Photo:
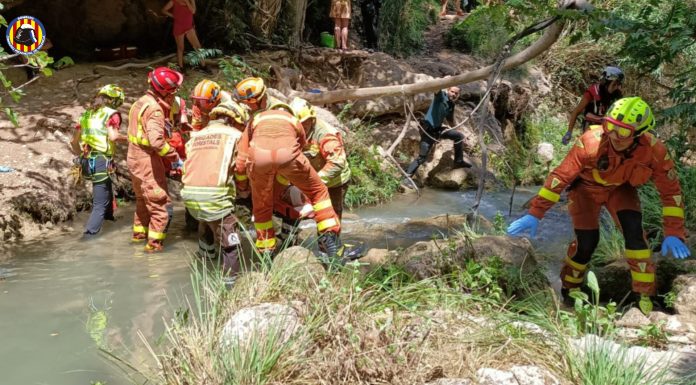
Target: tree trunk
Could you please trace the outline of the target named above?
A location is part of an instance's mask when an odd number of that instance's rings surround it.
[[[304,27],[305,17],[307,6],[307,0],[290,0],[289,2],[292,9],[293,14],[293,18],[292,31],[290,38],[290,47],[295,48],[299,47],[302,41],[302,36]]]
[[[290,97],[301,97],[314,104],[329,104],[349,100],[371,99],[386,96],[410,95],[433,92],[451,86],[464,84],[487,78],[494,66],[488,66],[477,70],[467,72],[454,76],[450,76],[419,83],[389,86],[352,89],[343,89],[318,93],[319,94],[296,91],[291,93]],[[539,40],[522,51],[507,59],[502,66],[504,70],[516,67],[536,57],[548,49],[557,41],[564,27],[564,21],[557,21],[548,28]]]

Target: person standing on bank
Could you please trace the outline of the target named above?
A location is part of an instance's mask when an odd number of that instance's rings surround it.
[[[351,0],[331,0],[330,16],[334,23],[335,48],[342,51],[349,49],[348,42],[348,29],[351,17]]]
[[[188,40],[195,51],[202,48],[196,32],[194,21],[194,16],[196,12],[195,0],[169,0],[162,9],[161,11],[165,16],[172,17],[174,21],[173,34],[177,48],[177,57],[178,69],[182,74],[185,73],[184,58],[184,37]],[[200,64],[200,70],[209,74],[213,72],[206,66],[204,59]]]
[[[460,88],[456,86],[452,86],[446,90],[437,91],[424,119],[419,121],[421,129],[421,137],[419,154],[418,158],[409,165],[406,171],[409,177],[412,177],[420,166],[427,160],[427,157],[433,145],[441,139],[448,139],[454,141],[454,169],[459,168],[470,168],[472,165],[463,159],[463,141],[464,137],[462,133],[454,129],[450,128],[445,129],[442,124],[446,119],[450,126],[455,126],[454,117],[454,113],[455,103],[460,94]]]

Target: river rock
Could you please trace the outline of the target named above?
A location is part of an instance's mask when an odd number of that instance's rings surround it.
[[[431,186],[439,188],[457,190],[466,184],[467,177],[467,173],[465,169],[460,168],[454,169],[444,170],[436,173],[431,179]]]
[[[367,272],[375,269],[388,263],[391,259],[395,258],[396,252],[385,249],[377,248],[372,248],[367,251],[366,255],[359,260],[360,264],[360,271]]]
[[[681,275],[675,280],[673,286],[678,292],[674,307],[676,312],[681,315],[687,315],[696,316],[696,274]]]
[[[236,312],[226,323],[223,328],[220,338],[220,344],[224,347],[229,347],[234,345],[243,346],[248,346],[249,342],[253,341],[257,342],[263,338],[275,338],[274,344],[278,347],[287,342],[301,327],[301,322],[295,310],[291,307],[286,305],[270,303],[264,303],[251,307],[242,309]]]
[[[325,275],[325,269],[313,252],[301,246],[293,246],[282,251],[275,257],[273,262],[272,271],[283,271],[284,273],[291,272],[296,276],[301,274],[317,282]]]

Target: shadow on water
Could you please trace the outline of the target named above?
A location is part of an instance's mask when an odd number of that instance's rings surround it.
[[[99,345],[136,364],[149,362],[149,356],[139,336],[141,332],[150,343],[156,342],[163,331],[163,319],[171,318],[191,293],[188,263],[191,253],[197,249],[195,234],[186,234],[181,206],[180,202],[163,253],[147,254],[142,250],[143,244],[130,244],[132,207],[119,208],[116,223],[107,223],[102,234],[93,240],[80,240],[79,233],[87,214],[79,214],[74,232],[38,242],[21,244],[9,250],[10,256],[0,267],[0,384],[43,384],[62,385],[85,384],[100,381],[113,385],[130,383],[122,373],[98,354]],[[414,218],[430,217],[443,214],[461,214],[469,212],[475,196],[475,191],[457,192],[425,190],[422,197],[402,196],[389,204],[358,209],[346,222],[344,237],[350,239],[350,228],[361,224],[402,223]],[[539,237],[532,242],[545,253],[555,254],[560,267],[561,254],[572,235],[566,213],[552,210],[540,227]],[[509,192],[487,193],[480,207],[483,215],[492,219],[497,211],[508,213]],[[431,238],[432,234],[416,229],[395,238],[389,247],[405,247],[420,240]],[[521,207],[537,190],[518,190],[513,207],[513,219],[525,212]],[[551,263],[549,271],[558,271]]]

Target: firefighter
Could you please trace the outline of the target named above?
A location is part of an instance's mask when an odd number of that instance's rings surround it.
[[[562,293],[567,300],[571,291],[579,290],[592,255],[599,241],[599,218],[601,206],[605,205],[625,238],[625,256],[630,267],[632,279],[632,290],[640,296],[639,307],[643,313],[649,314],[654,306],[650,297],[656,294],[655,265],[651,258],[652,254],[644,235],[639,197],[636,188],[652,179],[659,191],[663,207],[663,222],[665,237],[661,250],[662,256],[670,253],[679,260],[691,255],[684,243],[685,234],[684,221],[684,201],[676,169],[665,145],[650,132],[655,126],[654,117],[648,104],[639,97],[628,97],[617,100],[609,109],[601,125],[593,126],[578,139],[561,164],[549,175],[539,193],[532,201],[529,213],[508,226],[508,234],[517,235],[527,230],[534,236],[539,221],[550,207],[558,201],[562,191],[568,187],[569,206],[568,211],[572,218],[576,238],[570,243],[561,273]]]
[[[281,101],[267,94],[267,88],[263,79],[255,77],[251,77],[242,80],[236,85],[234,93],[234,98],[248,107],[252,114],[267,110],[273,105],[281,103]]]
[[[210,111],[210,123],[201,131],[193,132],[186,146],[188,156],[184,164],[184,173],[182,179],[184,186],[181,192],[186,207],[199,222],[199,253],[212,257],[215,253],[215,244],[220,245],[223,261],[223,272],[230,285],[240,270],[240,239],[237,227],[238,220],[234,213],[235,188],[232,176],[235,164],[236,147],[248,118],[247,110],[232,101],[221,103]],[[214,236],[213,243],[207,238],[210,231]]]
[[[198,131],[204,128],[208,123],[210,119],[209,115],[212,110],[221,103],[227,103],[233,100],[231,95],[228,91],[223,91],[218,83],[207,79],[203,79],[195,86],[190,98],[193,100],[192,115],[192,121],[191,126],[194,131]]]
[[[317,118],[317,113],[314,107],[305,100],[300,98],[296,98],[289,104],[296,116],[303,126],[307,141],[302,150],[312,166],[328,189],[333,208],[340,220],[342,216],[344,201],[351,175],[341,133],[322,119]]]
[[[340,222],[332,206],[327,188],[302,152],[302,148],[306,145],[306,137],[301,124],[293,115],[289,106],[277,103],[271,109],[259,113],[253,117],[242,137],[236,162],[237,184],[238,194],[243,197],[251,192],[253,206],[252,210],[257,237],[256,248],[268,259],[276,248],[276,241],[272,218],[275,197],[277,193],[276,180],[277,175],[282,175],[291,183],[299,188],[312,204],[319,237],[320,249],[326,253],[330,260],[325,262],[333,264],[341,260],[344,248],[339,236],[340,232]]]
[[[159,67],[148,74],[149,91],[132,105],[129,114],[128,139],[130,143],[128,149],[127,164],[130,172],[136,199],[136,211],[134,215],[133,241],[147,240],[146,251],[161,251],[172,214],[171,202],[168,194],[166,178],[165,161],[171,162],[173,171],[179,169],[183,164],[176,150],[168,144],[165,138],[165,121],[174,100],[174,95],[183,81],[182,74],[166,67]]]
[[[111,176],[113,172],[113,158],[116,147],[115,142],[127,139],[119,131],[122,121],[121,115],[117,110],[124,102],[125,95],[122,88],[111,83],[100,88],[91,106],[81,116],[71,143],[73,153],[80,156],[79,161],[82,175],[87,179],[91,180],[93,188],[93,200],[92,211],[86,225],[84,235],[96,235],[101,229],[104,220],[114,220],[114,200]]]
[[[578,116],[582,115],[582,132],[585,132],[590,125],[595,124],[601,124],[602,119],[608,108],[615,101],[622,97],[622,84],[624,80],[624,73],[620,68],[612,66],[608,66],[603,71],[599,82],[591,85],[585,92],[581,100],[573,111],[569,115],[568,129],[562,139],[562,143],[566,145],[571,141],[573,132],[576,122]]]

